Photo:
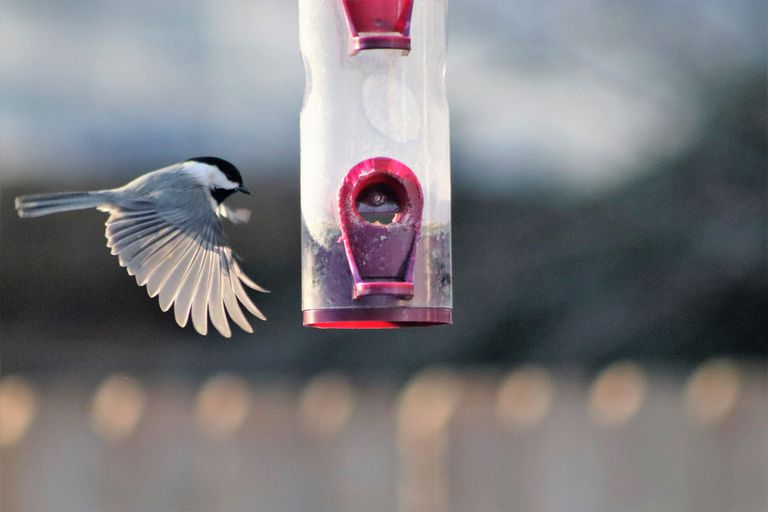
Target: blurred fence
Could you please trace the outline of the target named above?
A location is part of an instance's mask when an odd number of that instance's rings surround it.
[[[765,365],[714,359],[689,372],[619,361],[594,375],[579,370],[523,366],[505,375],[486,372],[455,372],[444,369],[426,370],[401,387],[369,383],[355,384],[339,374],[322,374],[302,384],[263,382],[221,373],[199,383],[182,380],[145,382],[124,374],[112,374],[92,388],[47,379],[8,375],[0,382],[1,506],[2,511],[242,511],[361,511],[660,510],[764,511],[768,503],[768,391]]]

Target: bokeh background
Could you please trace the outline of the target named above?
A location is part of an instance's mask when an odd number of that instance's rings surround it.
[[[4,511],[545,511],[755,511],[768,509],[768,423],[766,245],[766,3],[761,0],[572,0],[568,2],[453,0],[449,8],[448,88],[452,127],[455,326],[382,332],[319,331],[301,328],[300,289],[298,123],[304,80],[299,54],[296,2],[225,0],[101,1],[1,0],[0,22],[0,509]],[[179,329],[103,248],[103,214],[89,211],[22,221],[13,214],[13,197],[21,193],[113,187],[154,168],[205,153],[233,160],[255,194],[232,201],[255,211],[250,225],[226,227],[249,275],[273,292],[256,298],[270,320],[230,340]]]

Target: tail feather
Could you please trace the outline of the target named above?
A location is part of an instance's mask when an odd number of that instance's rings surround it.
[[[105,203],[105,197],[103,192],[67,192],[65,193],[58,193],[40,194],[20,196],[15,199],[15,207],[19,217],[36,217],[56,213],[97,207]]]

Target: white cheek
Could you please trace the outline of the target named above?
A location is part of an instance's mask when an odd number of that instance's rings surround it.
[[[194,162],[184,164],[183,170],[189,174],[195,181],[204,186],[210,188],[213,183],[214,175],[210,166]]]

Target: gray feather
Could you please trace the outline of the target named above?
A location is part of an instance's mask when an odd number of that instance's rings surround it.
[[[151,297],[157,295],[171,276],[173,272],[180,264],[186,255],[194,246],[195,241],[183,236],[181,241],[175,249],[166,257],[162,261],[150,275],[147,282],[147,290]]]
[[[206,251],[202,266],[200,281],[193,300],[192,307],[192,315],[193,325],[196,331],[203,335],[207,335],[207,303],[210,286],[210,282],[212,255],[211,252]]]
[[[240,302],[244,305],[249,312],[262,320],[266,320],[266,317],[261,312],[253,303],[242,286],[239,277],[230,274],[230,281],[236,296]]]
[[[143,238],[135,241],[121,250],[118,256],[120,261],[121,266],[128,267],[128,272],[133,276],[137,269],[143,266],[152,254],[163,247],[178,233],[175,229],[169,226],[164,226]]]
[[[231,336],[231,330],[227,321],[223,303],[222,286],[222,262],[218,249],[214,253],[212,266],[211,285],[208,304],[211,321],[213,325],[221,335],[227,338]]]
[[[177,231],[172,231],[169,237],[160,244],[151,248],[152,252],[141,263],[141,265],[136,267],[135,271],[135,275],[137,282],[140,286],[146,285],[150,277],[162,264],[185,240],[181,233]]]
[[[225,266],[224,272],[222,275],[223,298],[226,309],[229,315],[235,323],[248,333],[252,333],[253,329],[241,310],[231,284],[231,278],[232,274],[231,267],[231,262],[228,258],[224,258]]]
[[[100,191],[98,192],[75,192],[44,194],[28,195],[17,197],[15,201],[15,207],[20,217],[37,217],[50,214],[69,211],[99,207],[110,201],[111,195],[108,191]]]
[[[198,247],[195,257],[190,267],[189,273],[187,277],[179,291],[175,302],[174,311],[176,321],[179,326],[183,327],[187,324],[191,310],[192,302],[200,282],[203,262],[207,253],[202,247]]]
[[[128,226],[111,237],[108,244],[111,248],[113,256],[123,253],[125,249],[135,242],[144,240],[148,237],[155,233],[165,225],[164,220],[157,218],[151,218],[147,220],[137,221],[136,225],[128,227]]]
[[[179,254],[178,261],[175,267],[170,273],[163,284],[159,296],[160,306],[163,311],[167,311],[176,299],[178,292],[185,281],[189,276],[190,269],[198,251],[203,250],[201,237],[205,236],[202,233],[191,240],[183,255]]]

